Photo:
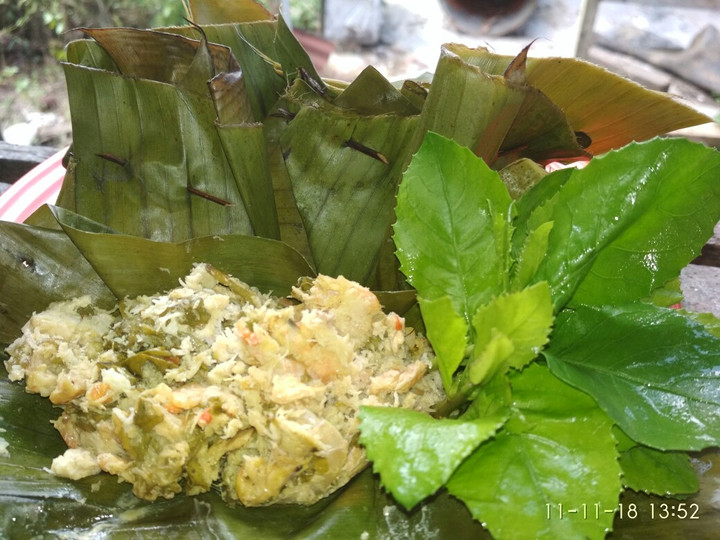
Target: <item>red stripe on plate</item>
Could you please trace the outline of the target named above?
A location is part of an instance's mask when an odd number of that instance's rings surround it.
[[[22,222],[38,208],[44,204],[51,204],[55,202],[59,193],[65,173],[65,169],[62,165],[62,160],[68,149],[64,148],[31,170],[17,181],[4,193],[0,197],[0,220]]]

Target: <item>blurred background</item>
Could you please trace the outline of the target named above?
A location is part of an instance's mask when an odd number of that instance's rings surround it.
[[[454,41],[471,46],[485,46],[501,54],[515,55],[532,40],[531,56],[580,56],[653,89],[671,92],[716,120],[720,120],[720,0],[261,0],[274,13],[282,12],[314,59],[323,76],[349,80],[370,63],[392,80],[415,77],[434,70],[442,43]],[[70,124],[61,63],[66,42],[83,36],[77,27],[126,26],[144,28],[183,24],[184,8],[181,0],[0,0],[0,132],[5,143],[58,148],[70,141]],[[717,142],[717,125],[709,125],[698,135]]]

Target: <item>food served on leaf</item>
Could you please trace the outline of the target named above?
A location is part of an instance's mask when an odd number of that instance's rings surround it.
[[[603,538],[615,525],[621,491],[690,497],[699,487],[688,453],[720,445],[719,324],[716,318],[667,308],[679,301],[679,272],[699,253],[720,218],[720,153],[697,143],[657,136],[708,120],[704,115],[590,64],[572,58],[530,58],[528,46],[514,58],[458,44],[445,44],[432,77],[391,83],[370,66],[350,83],[322,79],[289,27],[250,0],[188,0],[190,25],[159,30],[94,29],[68,46],[66,68],[74,139],[58,204],[38,210],[24,224],[0,223],[0,342],[14,344],[8,373],[18,382],[0,381],[0,429],[7,431],[7,450],[0,458],[0,510],[14,517],[0,531],[8,537],[43,536],[43,522],[14,518],[46,507],[53,511],[52,528],[69,536],[155,525],[170,535],[191,529],[221,538],[477,537],[483,528],[498,538]],[[66,409],[57,426],[72,449],[52,466],[57,473],[79,476],[105,469],[135,484],[135,492],[153,503],[128,496],[129,486],[106,476],[70,483],[45,471],[65,445],[50,426],[58,410],[23,390],[22,379]],[[557,509],[589,501],[605,510],[592,519],[557,518]],[[199,494],[218,480],[228,501],[267,508],[230,507],[211,494],[163,500],[181,490]],[[78,347],[60,320],[91,332],[93,345]],[[391,314],[381,314],[380,303],[427,336],[432,349]],[[547,172],[544,164],[577,160],[588,166]],[[64,520],[65,509],[80,510],[90,525]],[[43,327],[68,337],[38,342]],[[311,502],[336,489],[315,505],[270,505],[274,502]],[[373,465],[337,490],[365,461]],[[350,302],[325,308],[344,295]]]
[[[165,294],[125,299],[113,312],[95,308],[89,296],[57,303],[30,318],[21,336],[8,349],[11,356],[6,364],[11,380],[24,380],[28,391],[43,395],[64,409],[55,424],[70,449],[52,462],[55,474],[75,479],[105,471],[133,484],[136,496],[151,500],[180,493],[199,494],[219,482],[224,498],[250,507],[280,502],[310,504],[341,487],[366,465],[365,454],[358,442],[358,412],[361,405],[399,406],[427,412],[444,396],[437,371],[430,372],[433,355],[425,339],[415,334],[396,313],[385,314],[376,296],[366,288],[345,279],[321,276],[293,291],[291,300],[266,295],[207,265],[198,265],[178,287]]]

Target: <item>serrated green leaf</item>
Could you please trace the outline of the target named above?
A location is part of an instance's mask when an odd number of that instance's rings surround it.
[[[361,443],[365,446],[368,457],[373,463],[373,470],[380,475],[383,484],[405,508],[411,509],[422,500],[436,492],[447,480],[461,461],[483,441],[491,437],[504,422],[506,417],[497,415],[473,420],[436,419],[426,414],[411,410],[385,407],[362,407],[360,412],[361,426]]]
[[[645,304],[632,304],[618,307],[579,307],[571,312],[564,312],[558,316],[551,344],[544,352],[551,370],[560,378],[592,395],[602,407],[633,440],[660,450],[698,450],[720,444],[720,344],[720,340],[706,331],[704,327],[674,310]]]
[[[539,283],[520,291],[495,297],[492,301],[478,309],[473,318],[473,327],[475,331],[474,354],[468,366],[470,380],[474,384],[479,384],[491,377],[500,369],[514,368],[521,369],[539,355],[548,340],[554,318],[552,301],[547,283]]]
[[[433,299],[448,295],[452,300],[454,308],[470,322],[477,308],[486,303],[502,289],[507,278],[508,253],[497,247],[506,244],[510,226],[507,222],[498,235],[496,217],[509,218],[511,199],[499,176],[467,149],[437,134],[429,133],[401,181],[396,209],[397,221],[394,227],[394,238],[403,273],[423,298]]]
[[[484,523],[487,529],[497,538],[603,538],[612,525],[612,514],[603,514],[597,519],[583,519],[583,515],[567,515],[561,520],[555,513],[548,518],[548,512],[561,504],[568,508],[576,508],[583,504],[601,504],[603,508],[615,508],[621,488],[617,454],[611,434],[612,422],[590,397],[559,380],[540,364],[534,364],[512,378],[514,412],[495,438],[484,442],[460,465],[446,485],[450,493],[464,501],[475,518]]]
[[[482,348],[476,347],[475,357],[469,362],[466,374],[469,381],[474,385],[478,385],[491,378],[498,373],[507,369],[507,361],[515,352],[515,348],[514,344],[510,338],[494,327],[490,329],[489,336],[484,340],[484,344]]]
[[[622,431],[619,427],[615,426],[613,432],[617,442],[617,448],[620,453],[619,462],[623,472],[623,486],[638,492],[642,492],[664,496],[686,495],[697,492],[699,485],[697,475],[688,454],[684,452],[670,451],[661,451],[638,444]]]
[[[509,409],[512,404],[512,391],[509,378],[507,373],[499,373],[482,385],[482,386],[462,415],[464,419],[476,419],[498,414],[508,414]]]
[[[619,462],[623,472],[623,484],[628,488],[638,491],[665,496],[696,493],[698,487],[697,474],[692,466],[689,456],[683,452],[665,452],[642,446],[635,446],[620,455]]]
[[[447,296],[430,300],[420,299],[419,303],[427,335],[433,346],[444,387],[447,393],[451,392],[453,376],[465,357],[468,340],[468,333],[469,327],[464,317],[457,313],[452,304],[452,300]]]
[[[527,235],[519,252],[515,258],[516,262],[512,269],[511,286],[511,290],[519,290],[528,285],[535,274],[547,252],[549,235],[554,224],[551,220],[542,224],[531,231]]]
[[[634,144],[592,160],[585,168],[572,170],[568,180],[546,204],[552,209],[549,213],[541,207],[533,211],[543,213],[540,223],[553,220],[554,225],[549,237],[548,254],[539,267],[535,280],[547,280],[551,286],[556,307],[561,307],[572,299],[575,304],[585,303],[600,304],[631,302],[648,296],[652,290],[678,275],[681,269],[690,262],[711,235],[714,226],[720,218],[720,185],[716,180],[720,165],[720,153],[707,147],[684,140],[658,140]]]

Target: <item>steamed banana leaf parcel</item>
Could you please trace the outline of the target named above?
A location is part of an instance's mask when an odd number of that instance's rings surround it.
[[[0,222],[0,340],[4,352],[0,399],[0,535],[7,537],[198,538],[602,538],[610,531],[647,525],[671,504],[691,519],[663,523],[685,532],[717,529],[702,482],[718,470],[707,451],[720,443],[720,324],[716,318],[668,308],[679,301],[678,273],[697,255],[720,218],[720,157],[714,149],[661,135],[708,119],[671,99],[575,59],[533,59],[526,48],[513,58],[457,44],[443,45],[432,81],[390,82],[371,66],[349,82],[323,80],[287,25],[253,1],[188,1],[188,25],[161,29],[86,29],[87,38],[70,43],[65,64],[74,138],[58,203],[38,209],[24,224]],[[547,173],[544,165],[551,161],[588,163]]]

